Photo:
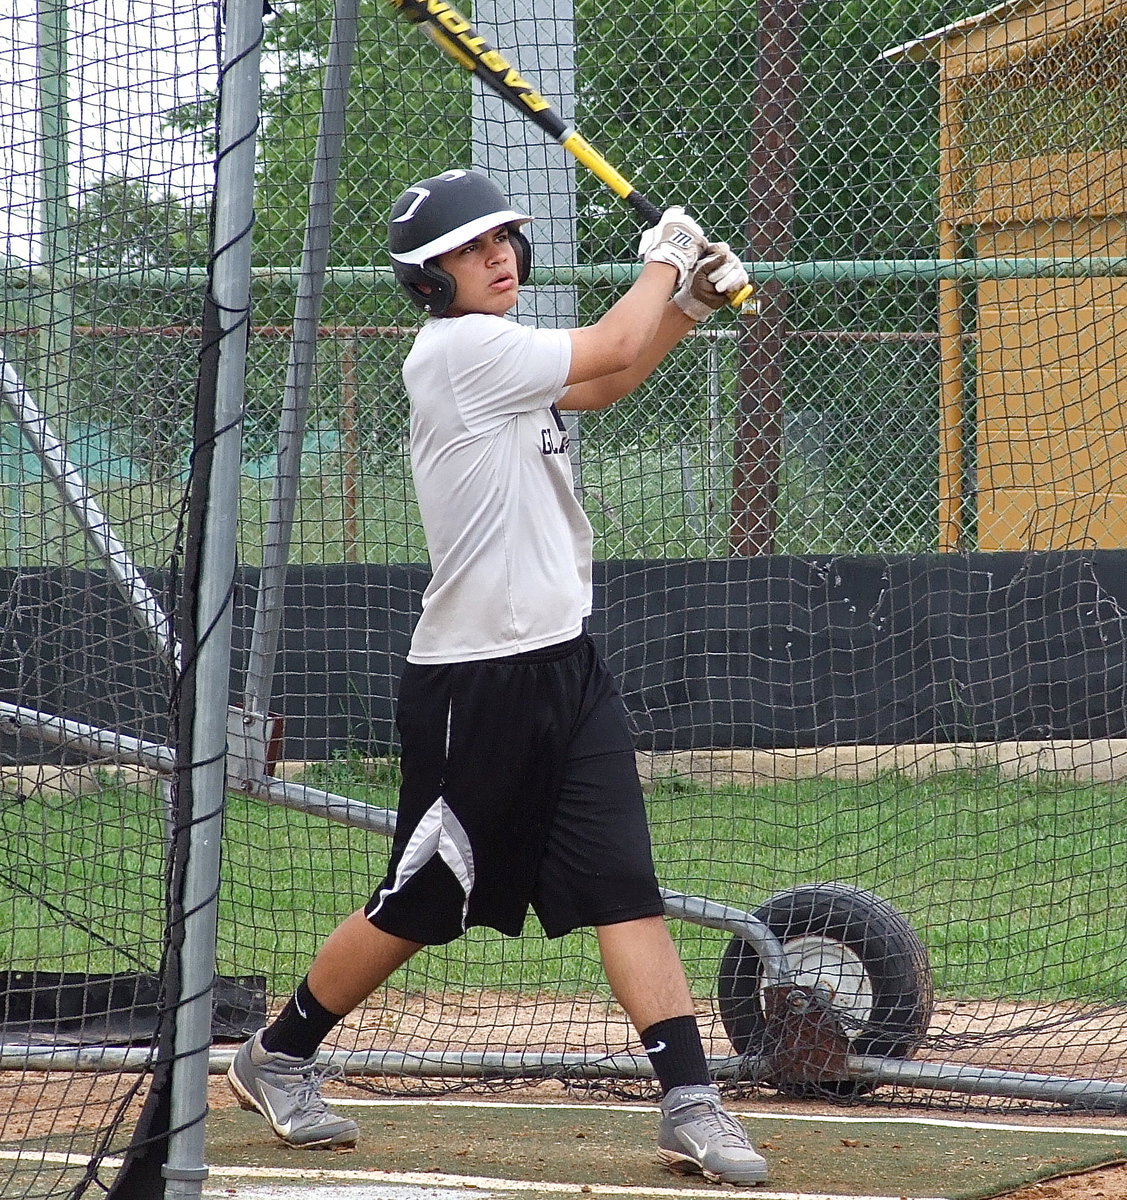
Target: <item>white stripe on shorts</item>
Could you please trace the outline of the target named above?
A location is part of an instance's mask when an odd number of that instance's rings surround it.
[[[470,896],[474,883],[475,873],[472,849],[468,836],[457,817],[440,796],[424,814],[411,835],[399,861],[391,887],[381,889],[375,905],[365,913],[369,920],[377,914],[386,898],[400,891],[437,853],[457,879],[464,893],[462,927],[465,931]]]

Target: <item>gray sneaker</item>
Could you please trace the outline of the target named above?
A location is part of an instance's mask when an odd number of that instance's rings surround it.
[[[289,1145],[298,1148],[321,1148],[353,1146],[357,1139],[359,1126],[352,1120],[341,1116],[330,1109],[320,1093],[321,1082],[331,1078],[344,1078],[341,1067],[318,1068],[316,1056],[304,1060],[278,1053],[270,1053],[261,1048],[261,1030],[239,1048],[227,1073],[229,1085],[243,1108],[258,1112],[266,1118],[279,1138]]]
[[[752,1148],[740,1123],[722,1108],[718,1087],[697,1085],[673,1088],[663,1098],[660,1105],[662,1116],[658,1140],[658,1158],[666,1166],[677,1173],[701,1173],[711,1182],[744,1185],[758,1184],[767,1180],[768,1168],[766,1160]]]

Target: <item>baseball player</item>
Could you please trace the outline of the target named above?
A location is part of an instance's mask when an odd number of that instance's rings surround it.
[[[625,704],[584,627],[592,602],[592,530],[574,493],[563,410],[602,410],[636,389],[684,336],[748,282],[746,272],[725,244],[712,244],[682,208],[669,208],[638,244],[643,266],[631,288],[594,324],[574,329],[539,329],[509,319],[532,264],[526,214],[514,208],[488,176],[453,169],[409,187],[392,206],[388,243],[396,279],[427,316],[402,369],[411,409],[411,466],[432,568],[396,700],[403,778],[388,871],[368,902],[334,929],[280,1015],[239,1049],[228,1075],[242,1105],[262,1113],[283,1142],[299,1147],[348,1146],[357,1140],[357,1124],[329,1108],[321,1094],[317,1049],[334,1026],[423,946],[446,944],[477,924],[517,936],[531,907],[549,938],[593,926],[609,984],[640,1036],[662,1090],[658,1157],[668,1168],[733,1185],[765,1181],[768,1168],[712,1085],[684,970],[665,922]]]

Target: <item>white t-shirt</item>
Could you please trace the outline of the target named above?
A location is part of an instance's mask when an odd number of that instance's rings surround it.
[[[402,373],[411,404],[410,460],[433,572],[407,658],[413,663],[443,663],[499,657],[541,648],[578,636],[591,609],[592,529],[575,495],[566,432],[555,403],[563,394],[572,356],[568,331],[535,329],[498,316],[472,314],[426,321],[405,361]]]

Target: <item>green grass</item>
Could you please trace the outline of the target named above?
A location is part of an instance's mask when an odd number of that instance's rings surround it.
[[[991,774],[959,773],[918,783],[893,774],[865,783],[826,779],[782,781],[766,787],[705,787],[682,777],[660,781],[648,796],[659,872],[665,886],[753,910],[774,892],[805,882],[841,880],[873,890],[899,908],[928,946],[939,995],[1087,1003],[1120,1000],[1127,991],[1127,946],[1121,897],[1127,862],[1122,789],[1081,782],[1003,781]],[[79,797],[41,794],[0,803],[0,929],[7,930],[5,961],[9,969],[125,970],[157,964],[161,934],[163,807],[158,793],[118,785],[107,775],[101,791]],[[335,922],[365,901],[384,870],[387,840],[235,795],[226,815],[218,952],[222,974],[266,974],[275,993],[288,991]],[[495,988],[527,992],[600,990],[603,984],[591,935],[583,932],[548,944],[533,917],[519,940],[476,930],[454,948],[424,953],[411,967],[410,980],[420,990]],[[312,771],[308,782],[382,806],[395,805],[395,767],[342,759]],[[674,928],[696,991],[709,996],[728,935],[680,922]]]
[[[594,529],[596,554],[601,559],[717,558],[728,554],[731,495],[730,431],[726,426],[711,441],[701,429],[685,439],[657,445],[649,435],[630,441],[586,439],[582,448],[582,501]],[[354,517],[346,520],[344,458],[337,452],[307,457],[297,492],[291,558],[294,563],[331,564],[352,561],[379,563],[426,563],[426,547],[405,453],[385,449],[363,458],[353,483]],[[778,553],[930,550],[934,539],[934,519],[930,507],[861,500],[852,479],[802,467],[797,456],[782,479],[778,503]],[[0,489],[11,514],[0,540],[0,562],[13,566],[69,565],[96,569],[101,565],[52,485],[36,477],[18,484],[0,478]],[[182,480],[153,476],[97,486],[95,495],[113,530],[139,565],[150,568],[167,562],[174,549],[182,498]],[[241,565],[260,566],[273,482],[270,472],[247,472],[241,478],[237,554]]]
[[[757,899],[799,883],[838,879],[870,889],[896,905],[920,934],[930,953],[938,991],[946,995],[1069,1000],[1122,1000],[1127,982],[1124,922],[1116,888],[1127,861],[1127,835],[1121,823],[1123,789],[1054,781],[1002,782],[993,774],[960,773],[937,776],[921,784],[893,774],[865,784],[825,779],[780,783],[767,788],[701,792],[679,780],[660,786],[650,806],[655,827],[678,830],[677,839],[657,833],[665,878],[688,877],[679,887],[754,905]]]

